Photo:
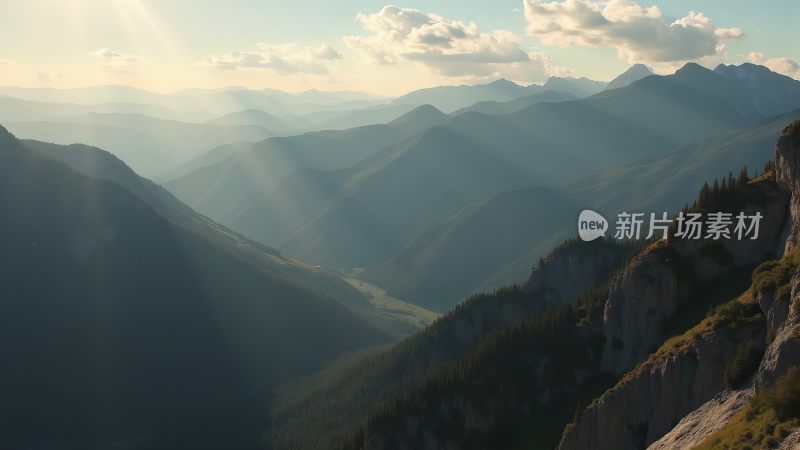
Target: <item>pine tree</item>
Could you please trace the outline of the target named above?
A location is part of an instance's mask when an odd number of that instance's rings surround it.
[[[745,166],[740,173],[737,185],[739,186],[737,187],[743,187],[749,182],[749,178],[747,170],[747,167]]]
[[[720,199],[720,195],[721,191],[719,181],[715,178],[713,185],[711,193],[711,200],[712,202],[716,202]]]
[[[696,208],[692,209],[702,209],[707,207],[710,200],[711,190],[707,182],[705,182],[700,191],[698,197],[696,204]]]

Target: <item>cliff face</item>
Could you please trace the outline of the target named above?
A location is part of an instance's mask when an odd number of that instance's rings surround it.
[[[621,374],[646,358],[664,339],[665,322],[674,317],[679,307],[693,301],[713,284],[730,276],[736,271],[753,266],[763,260],[778,257],[782,252],[782,231],[785,227],[787,198],[774,183],[764,181],[748,186],[741,197],[750,201],[740,209],[748,214],[760,212],[763,216],[758,240],[722,240],[714,242],[703,240],[678,240],[668,244],[658,244],[641,255],[612,281],[604,312],[603,333],[606,338],[606,350],[603,356],[603,368],[615,374]]]
[[[791,278],[791,299],[779,299],[775,289],[755,290],[752,303],[763,319],[743,335],[741,327],[734,334],[729,326],[694,333],[691,340],[671,349],[676,343],[669,340],[655,355],[666,352],[666,356],[652,357],[635,369],[582,413],[578,421],[565,432],[559,449],[603,450],[640,449],[656,442],[652,448],[686,448],[681,445],[696,444],[706,435],[723,424],[751,395],[745,391],[726,395],[722,377],[743,342],[760,343],[767,332],[775,336],[766,351],[754,380],[755,390],[771,385],[788,367],[800,364],[800,309],[792,307],[796,300],[800,305],[800,272]],[[674,315],[682,300],[703,296],[709,280],[730,278],[735,267],[748,267],[765,260],[775,258],[797,246],[800,229],[800,127],[794,124],[787,128],[775,149],[776,183],[759,182],[757,196],[747,196],[746,211],[760,210],[764,216],[759,241],[726,241],[715,244],[714,251],[701,241],[680,241],[645,253],[612,282],[605,310],[603,328],[607,340],[603,361],[605,369],[621,374],[646,357],[654,345],[663,341],[663,324]],[[682,420],[684,433],[675,433],[656,443]],[[711,424],[698,430],[698,424]]]
[[[769,346],[756,375],[755,384],[757,388],[771,385],[791,365],[800,365],[800,268],[794,274],[790,282],[791,290],[790,301],[774,299],[772,295],[765,296],[760,302],[770,318],[770,329],[776,336]],[[796,121],[785,129],[776,146],[775,162],[776,180],[781,188],[788,191],[791,195],[790,208],[791,222],[789,234],[786,241],[786,252],[797,248],[800,232],[800,121]]]
[[[742,407],[746,406],[752,396],[750,388],[734,391],[725,391],[684,417],[673,429],[647,448],[647,450],[664,450],[687,449],[693,448],[701,442],[710,434],[724,427],[728,422]]]
[[[768,347],[755,378],[755,389],[771,386],[790,366],[800,365],[800,307],[800,269],[792,277],[791,284],[791,300],[775,301],[771,306],[770,310],[779,310],[780,312],[774,315],[776,321],[774,331],[775,337]],[[783,316],[783,321],[777,321]]]
[[[600,449],[633,450],[642,449],[662,436],[674,427],[680,419],[724,389],[722,374],[743,341],[763,339],[763,328],[756,319],[743,327],[731,325],[737,321],[715,325],[707,324],[701,325],[699,330],[692,330],[677,340],[669,343],[656,354],[629,374],[614,388],[606,392],[600,399],[585,410],[570,432],[565,435],[560,445],[561,449]]]
[[[631,246],[624,246],[617,244],[612,241],[598,240],[590,242],[571,241],[554,251],[545,259],[541,265],[535,268],[523,286],[524,291],[549,304],[561,303],[573,299],[586,291],[607,281],[614,272],[624,265],[627,258],[636,249]]]
[[[796,247],[800,238],[800,194],[800,159],[800,121],[795,121],[786,128],[777,143],[775,153],[775,172],[776,180],[781,189],[791,193],[790,211],[792,220],[789,234],[786,241],[786,250]]]
[[[651,353],[653,345],[661,339],[661,325],[664,319],[673,315],[678,304],[679,288],[685,296],[686,286],[679,287],[679,280],[675,273],[664,265],[666,258],[663,250],[656,250],[639,257],[637,261],[625,269],[623,273],[612,282],[609,291],[609,296],[604,309],[603,328],[606,344],[603,360],[603,368],[615,374],[620,374]]]

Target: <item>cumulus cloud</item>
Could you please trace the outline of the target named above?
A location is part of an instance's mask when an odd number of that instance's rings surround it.
[[[740,28],[722,28],[717,26],[704,13],[690,12],[686,16],[668,23],[658,6],[643,6],[631,0],[611,0],[602,2],[594,0],[563,0],[544,3],[538,0],[524,0],[524,11],[528,25],[527,30],[529,34],[538,36],[544,44],[563,47],[573,45],[590,47],[607,46],[616,48],[620,58],[633,62],[660,62],[665,63],[713,57],[722,54],[725,49],[724,41],[739,39],[744,35]]]
[[[253,68],[270,69],[284,75],[301,73],[314,74],[328,74],[328,69],[325,62],[343,58],[342,54],[329,44],[325,43],[317,47],[302,47],[296,44],[280,44],[258,43],[256,51],[242,51],[236,50],[223,54],[210,55],[204,58],[201,64],[213,67],[222,70],[234,70],[246,68]]]
[[[800,63],[787,57],[780,57],[768,58],[763,53],[757,52],[752,52],[748,55],[748,59],[752,62],[766,67],[773,71],[792,77],[796,79],[800,79]]]
[[[308,48],[307,50],[313,58],[324,60],[329,60],[342,59],[343,55],[337,50],[330,45],[325,43],[316,48]]]
[[[395,64],[402,60],[415,61],[425,65],[446,76],[489,76],[498,74],[511,77],[511,72],[525,76],[524,80],[540,80],[555,72],[564,71],[554,66],[550,58],[540,52],[527,52],[521,48],[519,39],[514,33],[504,30],[480,31],[474,22],[467,23],[456,20],[449,20],[439,15],[414,9],[386,6],[379,11],[371,14],[358,14],[356,19],[369,34],[365,36],[346,36],[343,41],[351,48],[363,52],[380,64],[388,65]]]
[[[123,53],[109,48],[101,48],[89,53],[101,62],[102,69],[108,72],[119,74],[132,75],[138,74],[140,70],[140,64],[145,61],[140,57]]]

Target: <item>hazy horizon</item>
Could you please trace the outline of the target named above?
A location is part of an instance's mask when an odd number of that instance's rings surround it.
[[[394,6],[384,2],[323,4],[299,2],[288,5],[240,0],[222,5],[211,2],[128,0],[70,0],[56,3],[34,0],[0,4],[0,37],[16,45],[0,51],[0,77],[3,86],[69,88],[109,85],[131,86],[161,94],[192,88],[214,89],[238,86],[257,90],[268,88],[294,93],[314,89],[325,91],[362,91],[384,96],[396,96],[416,89],[440,85],[481,84],[504,77],[520,84],[542,83],[550,76],[584,77],[607,82],[636,62],[645,64],[664,75],[692,60],[712,69],[718,63],[735,64],[751,61],[796,79],[800,74],[800,52],[776,36],[782,26],[790,27],[794,5],[780,5],[780,15],[776,5],[756,5],[741,1],[698,5],[685,1],[678,2],[617,0],[601,3],[590,0],[543,2],[535,0],[506,0],[484,4],[464,4],[450,0],[431,4],[414,0]]]

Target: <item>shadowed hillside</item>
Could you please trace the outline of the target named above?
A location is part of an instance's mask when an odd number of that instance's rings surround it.
[[[258,444],[262,407],[273,384],[314,368],[341,350],[389,340],[386,335],[367,321],[343,298],[334,297],[328,282],[275,253],[251,249],[248,257],[228,237],[213,237],[224,230],[186,228],[162,216],[144,200],[117,184],[85,175],[19,141],[2,129],[0,133],[0,208],[3,212],[2,257],[0,332],[4,344],[2,362],[4,406],[2,448],[20,448],[76,442],[139,442],[141,448],[212,448],[253,448]]]

